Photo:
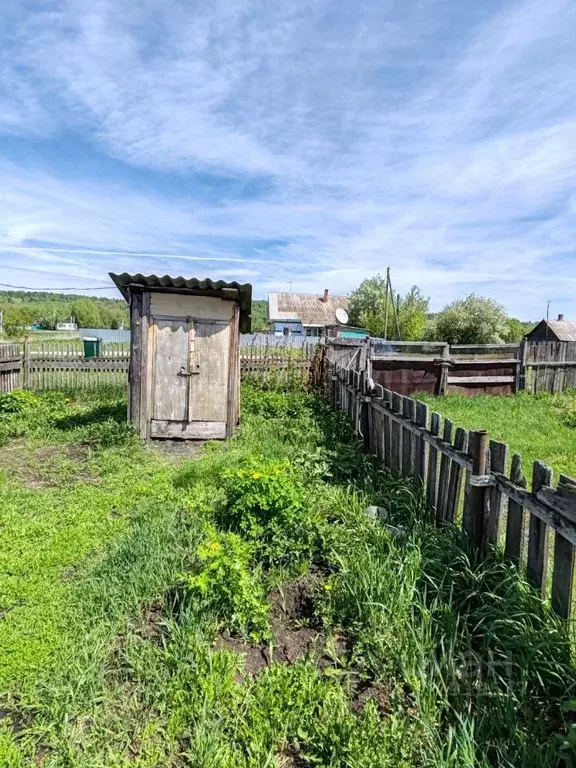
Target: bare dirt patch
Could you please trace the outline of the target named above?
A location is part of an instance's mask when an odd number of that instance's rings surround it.
[[[200,458],[202,450],[206,441],[178,440],[156,440],[147,440],[147,447],[154,453],[159,454],[176,464],[195,458]]]
[[[321,574],[311,573],[303,577],[273,590],[268,598],[273,638],[271,644],[256,644],[224,633],[217,638],[215,645],[215,649],[233,651],[243,656],[243,668],[246,676],[255,676],[268,666],[275,662],[291,664],[309,655],[320,666],[332,666],[336,658],[343,656],[346,652],[346,643],[343,637],[333,639],[331,654],[327,650],[327,639],[315,614],[314,601],[314,592],[323,579]]]
[[[292,747],[288,747],[278,756],[282,768],[307,768],[310,764],[301,756],[296,748]]]
[[[390,692],[384,685],[367,681],[356,684],[353,688],[351,694],[351,702],[350,706],[353,711],[362,713],[370,700],[375,700],[379,713],[383,716],[387,715],[391,712],[390,697]]]
[[[90,450],[88,446],[82,444],[60,445],[48,446],[36,449],[29,448],[24,439],[16,439],[0,449],[0,469],[5,469],[9,477],[31,488],[57,487],[74,482],[93,482],[97,479],[89,472],[86,465]]]

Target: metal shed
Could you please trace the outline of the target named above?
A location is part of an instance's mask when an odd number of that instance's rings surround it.
[[[239,354],[239,334],[251,331],[251,285],[233,282],[164,277],[109,273],[112,279],[130,306],[131,345],[130,352],[128,417],[142,438],[193,439],[222,439],[231,436],[238,421],[240,369]]]

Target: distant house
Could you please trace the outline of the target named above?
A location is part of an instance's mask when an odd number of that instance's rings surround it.
[[[569,341],[576,342],[576,321],[570,321],[564,320],[564,316],[560,314],[556,320],[542,320],[531,332],[526,335],[526,339],[530,341]]]
[[[56,324],[56,331],[77,331],[78,327],[76,323],[70,322],[60,322]]]
[[[325,289],[323,295],[304,293],[268,293],[268,313],[269,325],[271,332],[278,336],[295,334],[301,336],[316,337],[325,335],[327,327],[336,326],[347,320],[346,312],[348,308],[349,298],[345,296],[330,295],[329,290]]]

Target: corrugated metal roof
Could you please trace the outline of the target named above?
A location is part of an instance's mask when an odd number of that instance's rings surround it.
[[[576,341],[576,321],[558,320],[551,320],[547,322],[550,329],[557,337],[561,341]]]
[[[247,333],[251,332],[251,318],[252,288],[251,284],[241,284],[237,282],[227,282],[222,280],[214,281],[210,279],[204,279],[164,276],[160,277],[153,275],[145,276],[139,273],[134,275],[126,273],[119,274],[109,273],[109,275],[124,297],[128,302],[131,286],[137,286],[154,290],[168,290],[173,289],[179,292],[205,292],[209,295],[222,295],[224,290],[237,290],[240,308],[240,333]]]
[[[269,321],[276,322],[299,320],[304,326],[317,326],[321,327],[338,324],[335,313],[338,308],[348,309],[349,298],[345,296],[329,295],[327,302],[323,302],[323,297],[316,294],[292,293],[269,293]]]

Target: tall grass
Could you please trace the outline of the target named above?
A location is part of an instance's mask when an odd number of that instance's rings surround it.
[[[443,397],[418,396],[432,408],[466,429],[487,429],[492,439],[508,443],[512,452],[520,453],[524,462],[524,469],[530,482],[533,461],[542,460],[554,468],[554,472],[576,477],[576,391],[570,391],[559,395],[543,393],[532,395],[525,393],[506,396],[493,396],[485,395],[474,397],[451,395]]]

